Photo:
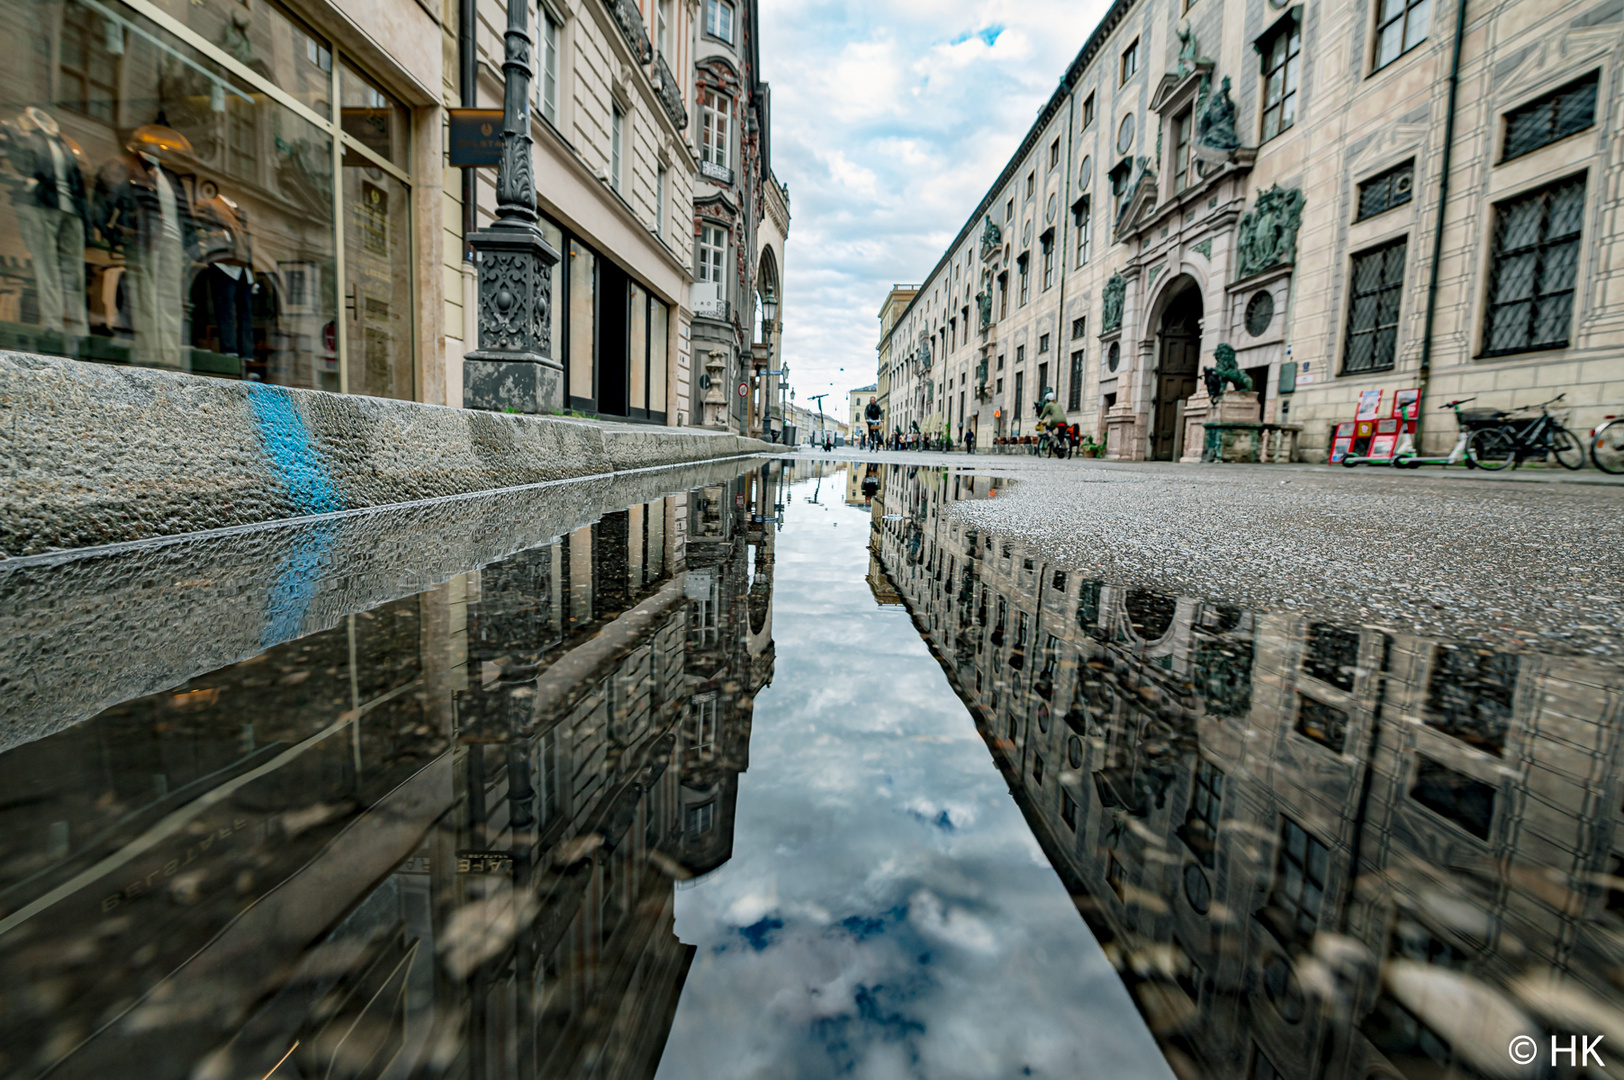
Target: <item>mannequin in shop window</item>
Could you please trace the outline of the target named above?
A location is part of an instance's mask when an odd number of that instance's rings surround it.
[[[76,353],[78,340],[88,335],[84,254],[90,213],[80,161],[84,152],[62,132],[55,118],[41,108],[29,107],[10,122],[0,124],[0,141],[9,170],[10,196],[22,238],[31,258],[36,282],[40,327],[47,332],[65,334],[63,352]]]
[[[197,204],[194,209],[195,231],[191,254],[194,261],[204,265],[203,278],[218,334],[220,353],[240,357],[245,363],[254,359],[253,311],[254,277],[248,231],[244,223],[244,213],[237,203],[221,193],[211,180],[199,184]]]
[[[193,154],[189,139],[159,122],[136,128],[125,147],[129,154],[109,160],[98,172],[92,210],[94,222],[111,249],[124,257],[127,300],[135,336],[133,360],[139,365],[182,368],[181,333],[184,314],[183,287],[188,268],[187,245],[193,242],[195,228],[187,194],[177,177],[163,165]]]

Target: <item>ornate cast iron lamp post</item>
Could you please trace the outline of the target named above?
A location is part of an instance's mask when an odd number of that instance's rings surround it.
[[[469,238],[478,274],[477,349],[465,355],[463,405],[468,408],[529,413],[561,410],[563,403],[563,374],[561,364],[553,358],[551,336],[551,270],[560,258],[538,229],[530,130],[531,39],[527,25],[529,4],[521,0],[509,0],[504,62],[505,82],[502,151],[497,174],[497,218],[490,228],[476,231]]]

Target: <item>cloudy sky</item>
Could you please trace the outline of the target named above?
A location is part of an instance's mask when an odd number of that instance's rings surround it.
[[[785,355],[800,405],[811,395],[831,390],[826,409],[842,414],[845,391],[874,381],[879,308],[892,282],[918,282],[928,273],[1017,145],[1107,5],[1106,0],[765,0],[761,3],[763,76],[773,87],[773,171],[790,189],[792,221],[784,274]]]
[[[773,682],[756,697],[747,771],[740,777],[732,860],[677,892],[675,930],[684,943],[697,946],[656,1080],[819,1080],[831,1076],[973,1080],[1026,1076],[1044,1080],[1172,1080],[1172,1075],[1129,996],[1027,826],[970,715],[901,607],[877,605],[866,580],[870,513],[844,504],[846,478],[838,475],[794,488],[775,550],[773,616],[776,657]]]

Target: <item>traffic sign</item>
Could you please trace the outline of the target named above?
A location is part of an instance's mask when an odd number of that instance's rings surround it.
[[[748,397],[749,393],[749,388],[748,383],[741,381],[738,386],[738,396],[742,398]]]

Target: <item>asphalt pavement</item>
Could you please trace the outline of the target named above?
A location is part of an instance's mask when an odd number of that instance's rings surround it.
[[[812,457],[963,470],[1015,480],[993,499],[960,502],[954,514],[995,535],[1029,543],[1058,566],[1129,583],[1267,610],[1301,610],[1352,623],[1482,642],[1498,647],[1624,658],[1624,480],[1588,467],[1580,472],[1526,468],[1492,475],[1463,469],[1399,472],[1386,468],[1301,465],[1186,465],[953,453],[869,452],[847,448],[830,453],[802,450]]]

